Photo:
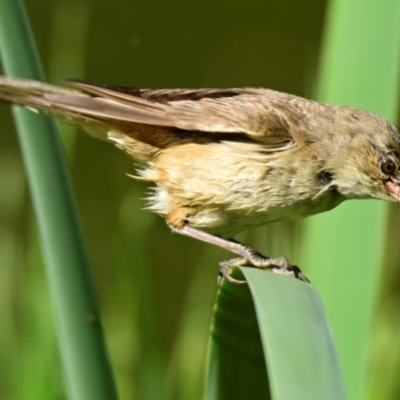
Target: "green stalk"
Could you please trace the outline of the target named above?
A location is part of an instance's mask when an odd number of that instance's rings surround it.
[[[301,264],[307,267],[307,274],[319,290],[323,299],[336,341],[349,397],[355,400],[364,399],[367,379],[369,350],[371,346],[371,329],[376,305],[380,278],[379,274],[383,258],[383,247],[388,204],[378,201],[356,201],[348,202],[329,213],[310,218],[307,226],[308,240],[304,247],[305,259]],[[396,0],[367,1],[363,0],[331,0],[328,12],[319,85],[319,100],[332,103],[349,105],[378,113],[392,120],[396,118],[400,53],[400,2]]]
[[[116,398],[116,392],[105,348],[98,304],[91,275],[88,258],[78,218],[62,146],[56,130],[54,122],[20,107],[13,108],[39,228],[57,323],[60,350],[65,372],[68,397],[75,400],[101,399],[111,400]],[[43,75],[25,13],[21,2],[17,0],[0,0],[0,47],[4,68],[8,75],[43,80]]]

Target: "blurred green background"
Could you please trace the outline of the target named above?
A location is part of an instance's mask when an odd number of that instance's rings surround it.
[[[152,0],[148,1],[43,0],[39,3],[27,0],[26,5],[48,80],[58,84],[65,78],[82,78],[96,82],[139,87],[266,87],[306,97],[315,97],[327,3],[321,0],[247,1],[232,0],[193,2]],[[171,233],[162,219],[142,210],[146,186],[126,176],[135,171],[132,161],[117,149],[63,127],[63,135],[102,308],[107,342],[121,399],[169,398],[174,399],[201,399],[207,338],[216,291],[217,261],[229,255],[223,251]],[[0,400],[65,399],[51,305],[23,165],[9,107],[1,104],[0,168]],[[399,256],[397,228],[400,222],[399,208],[391,207],[387,217],[389,221],[382,283],[376,282],[380,289],[380,299],[373,329],[366,394],[371,399],[398,399],[400,387],[395,378],[400,370]],[[307,221],[299,223],[279,223],[243,234],[238,238],[271,256],[286,254],[294,263],[305,257],[301,253]],[[351,246],[362,248],[364,242],[355,236]],[[343,332],[353,328],[344,320]],[[313,282],[313,268],[308,275]]]

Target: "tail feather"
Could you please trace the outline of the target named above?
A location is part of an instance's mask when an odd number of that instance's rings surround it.
[[[21,79],[17,79],[0,76],[0,100],[25,106],[47,116],[52,117],[77,127],[90,135],[100,139],[110,141],[139,161],[148,161],[159,148],[156,143],[160,141],[160,136],[165,136],[165,128],[156,127],[164,124],[162,114],[147,110],[144,104],[133,107],[108,98],[92,96],[73,89],[66,89],[56,86],[38,82]],[[147,121],[146,126],[136,121]]]
[[[97,97],[93,97],[76,90],[66,89],[56,86],[38,82],[20,79],[8,78],[0,76],[0,99],[3,100],[23,105],[36,109],[40,112],[44,111],[48,114],[53,112],[58,113],[64,113],[72,117],[103,121],[106,120],[110,121],[115,120],[162,125],[166,125],[167,121],[163,116],[163,110],[161,106],[157,108],[146,100],[139,101],[133,107],[133,103],[129,106],[122,103],[111,98]],[[116,100],[118,96],[114,96]]]

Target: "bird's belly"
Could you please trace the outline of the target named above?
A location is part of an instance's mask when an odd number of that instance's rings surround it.
[[[332,209],[345,199],[338,195],[331,195],[328,193],[322,197],[314,200],[310,198],[305,199],[283,206],[277,206],[266,209],[235,209],[222,207],[218,208],[204,207],[188,219],[189,224],[194,227],[205,230],[211,233],[226,236],[233,236],[238,233],[258,226],[274,222],[300,219]]]

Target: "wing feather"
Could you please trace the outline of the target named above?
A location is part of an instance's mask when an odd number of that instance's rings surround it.
[[[136,89],[114,86],[100,85],[79,81],[70,81],[73,85],[85,91],[134,108],[153,110],[155,114],[164,115],[162,125],[187,130],[220,134],[224,133],[245,135],[266,145],[271,144],[276,152],[281,143],[283,151],[291,147],[288,142],[295,142],[290,131],[290,123],[284,112],[277,105],[282,96],[290,96],[285,94],[263,89],[163,89],[159,90],[143,89]],[[134,122],[147,124],[148,114],[143,114],[141,119],[136,114]]]
[[[296,145],[296,139],[292,136],[291,122],[285,110],[288,95],[264,89],[164,89],[160,90],[138,89],[94,84],[80,81],[70,81],[72,85],[90,94],[86,94],[76,90],[66,89],[43,83],[20,79],[0,77],[0,99],[17,103],[41,110],[48,114],[53,114],[58,118],[62,113],[71,118],[97,121],[129,129],[130,124],[136,130],[140,124],[171,128],[217,136],[228,134],[232,137],[237,134],[239,138],[245,136],[254,141],[262,143],[265,151],[283,151]]]

